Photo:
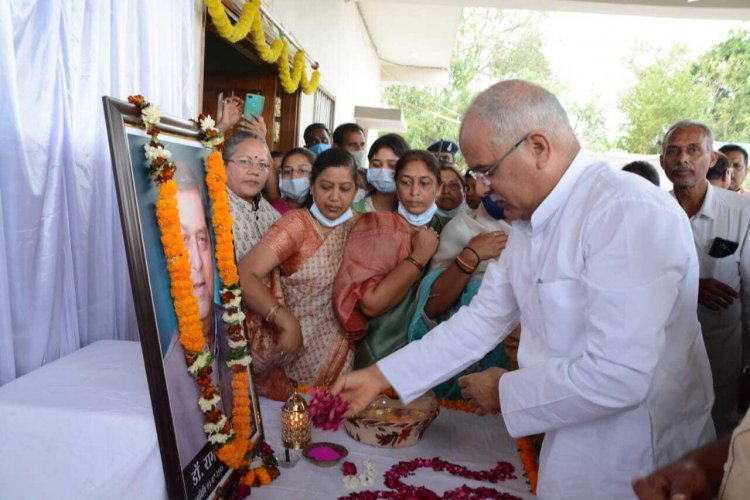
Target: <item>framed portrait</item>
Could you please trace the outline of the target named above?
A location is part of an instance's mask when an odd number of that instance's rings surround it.
[[[170,278],[156,215],[158,188],[149,176],[144,148],[151,140],[142,123],[139,110],[134,104],[104,96],[103,101],[130,276],[141,342],[169,498],[203,499],[223,496],[235,487],[238,476],[215,456],[204,429],[204,417],[198,402],[201,394],[193,376],[188,373],[184,352],[180,342],[174,305],[170,290]],[[211,151],[199,142],[199,127],[193,122],[161,116],[159,140],[169,149],[176,168],[173,179],[177,185],[176,197],[182,236],[190,262],[190,277],[207,348],[213,355],[212,372],[213,384],[218,390],[224,415],[231,416],[232,393],[231,370],[226,363],[229,355],[226,326],[222,319],[223,310],[219,296],[220,283],[214,252],[216,240],[210,218],[211,208],[205,181],[205,158]],[[251,369],[247,367],[250,379],[250,449],[257,447],[263,440],[262,421]]]

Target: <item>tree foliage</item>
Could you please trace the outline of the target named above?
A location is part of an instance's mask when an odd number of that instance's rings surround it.
[[[712,128],[717,138],[725,141],[750,142],[750,34],[744,30],[732,32],[726,40],[718,44],[693,62],[687,62],[684,48],[675,47],[669,55],[658,58],[651,64],[634,68],[638,83],[622,96],[619,106],[628,119],[617,142],[617,146],[634,153],[655,153],[659,151],[661,139],[669,126],[679,120],[690,119],[702,121]]]
[[[718,44],[701,57],[695,69],[696,80],[710,89],[711,93],[707,113],[716,136],[738,142],[750,142],[750,33],[744,30],[732,32],[728,39]]]
[[[457,140],[462,114],[476,93],[498,80],[512,78],[522,78],[547,86],[553,84],[552,73],[549,65],[541,50],[542,38],[534,26],[540,14],[505,11],[494,9],[474,9],[466,8],[459,26],[457,40],[449,67],[449,85],[440,88],[403,85],[388,85],[385,91],[385,99],[388,104],[402,109],[408,124],[408,131],[403,135],[413,147],[423,148],[442,138]]]

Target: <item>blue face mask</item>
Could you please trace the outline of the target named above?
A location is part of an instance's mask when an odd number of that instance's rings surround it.
[[[437,211],[437,206],[434,202],[426,211],[420,214],[413,214],[407,211],[399,200],[398,208],[398,212],[411,226],[422,226],[428,223],[433,217]]]
[[[302,178],[290,179],[281,179],[279,187],[281,194],[285,197],[299,203],[303,203],[308,195],[310,188],[310,182],[308,177],[300,177]]]
[[[377,168],[370,167],[367,171],[367,181],[378,191],[382,193],[394,193],[396,190],[395,175],[395,170],[391,169]]]
[[[327,218],[319,209],[314,202],[310,208],[310,211],[314,218],[324,226],[327,227],[332,228],[337,226],[353,217],[353,213],[350,207],[347,211],[337,218],[333,220]]]
[[[327,150],[331,149],[331,148],[330,144],[324,143],[318,143],[307,148],[312,152],[316,155],[316,156]]]
[[[486,195],[481,197],[481,202],[487,213],[494,219],[499,220],[504,218],[504,209],[499,205],[492,195]]]

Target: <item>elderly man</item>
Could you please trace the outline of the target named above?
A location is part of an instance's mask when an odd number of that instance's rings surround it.
[[[690,219],[700,265],[698,315],[711,366],[716,399],[712,411],[717,433],[721,435],[731,430],[736,423],[731,420],[737,404],[738,383],[741,367],[743,332],[750,335],[750,244],[747,240],[750,227],[750,200],[729,190],[719,189],[709,183],[705,175],[717,159],[717,153],[713,151],[713,134],[707,126],[697,122],[683,121],[672,126],[665,135],[660,158],[662,166],[674,187],[673,194]]]
[[[732,169],[732,180],[729,189],[738,193],[746,195],[750,194],[750,190],[746,190],[742,186],[747,174],[748,162],[748,152],[741,146],[733,144],[727,144],[718,149],[725,154],[730,161]]]
[[[709,366],[696,315],[698,264],[688,220],[665,191],[645,188],[640,179],[585,156],[557,99],[546,90],[524,81],[506,81],[495,85],[477,97],[464,116],[460,138],[464,158],[477,179],[502,198],[506,217],[514,223],[502,260],[488,267],[481,287],[471,304],[415,342],[368,368],[343,376],[333,387],[357,412],[390,383],[405,402],[470,365],[503,340],[520,318],[522,330],[516,372],[492,369],[460,379],[464,394],[487,412],[501,411],[509,433],[514,437],[546,433],[540,456],[539,498],[560,499],[622,498],[631,496],[630,479],[671,461],[714,437],[709,411],[713,400]]]
[[[200,182],[190,168],[181,162],[177,162],[174,179],[178,186],[177,201],[182,232],[190,262],[193,293],[197,300],[199,317],[201,321],[206,345],[214,355],[212,378],[219,389],[224,412],[231,413],[231,371],[225,363],[229,355],[229,348],[226,342],[226,325],[221,319],[223,309],[213,301],[215,284],[213,255],[210,233],[207,225],[206,210]],[[180,464],[182,468],[189,467],[200,451],[202,456],[210,451],[204,427],[203,414],[198,404],[200,392],[194,378],[188,373],[183,348],[179,341],[179,331],[175,329],[163,360],[172,415],[176,436]]]

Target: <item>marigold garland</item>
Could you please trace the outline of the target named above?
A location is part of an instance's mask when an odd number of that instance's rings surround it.
[[[532,440],[528,437],[518,438],[517,441],[518,449],[520,458],[529,482],[531,492],[536,493],[538,474],[538,465],[536,452]]]
[[[288,61],[288,41],[282,37],[278,38],[269,46],[266,41],[264,33],[260,8],[260,0],[249,0],[244,4],[237,23],[233,25],[226,12],[221,0],[204,0],[208,12],[217,31],[221,37],[233,43],[243,40],[250,32],[252,42],[261,59],[269,64],[277,64],[282,87],[286,93],[295,93],[299,87],[305,94],[312,94],[317,89],[320,78],[319,72],[314,65],[312,76],[308,81],[305,60],[305,54],[303,50],[298,50],[295,54],[291,72]]]
[[[232,369],[232,420],[227,419],[218,405],[221,398],[211,379],[213,355],[206,347],[196,299],[193,294],[189,257],[182,238],[177,199],[178,186],[173,179],[175,165],[170,159],[171,153],[158,141],[160,116],[160,110],[140,96],[130,96],[127,101],[137,106],[152,141],[144,147],[146,158],[150,161],[149,174],[158,185],[159,195],[156,204],[156,215],[170,278],[170,290],[178,323],[179,340],[184,349],[188,372],[195,378],[200,392],[198,404],[204,415],[204,429],[218,459],[233,469],[247,469],[242,483],[248,486],[255,484],[258,477],[261,484],[266,484],[279,475],[272,448],[262,442],[259,457],[254,457],[249,447],[251,430],[250,383],[248,368],[251,361],[246,334],[242,326],[245,317],[240,307],[241,292],[234,254],[231,217],[226,189],[226,171],[221,154],[217,151],[224,139],[209,116],[198,117],[202,132],[201,142],[215,151],[209,154],[206,179],[212,210],[212,221],[216,238],[216,260],[222,284],[220,297],[225,310],[222,319],[227,325],[227,340],[230,350],[227,365]]]

